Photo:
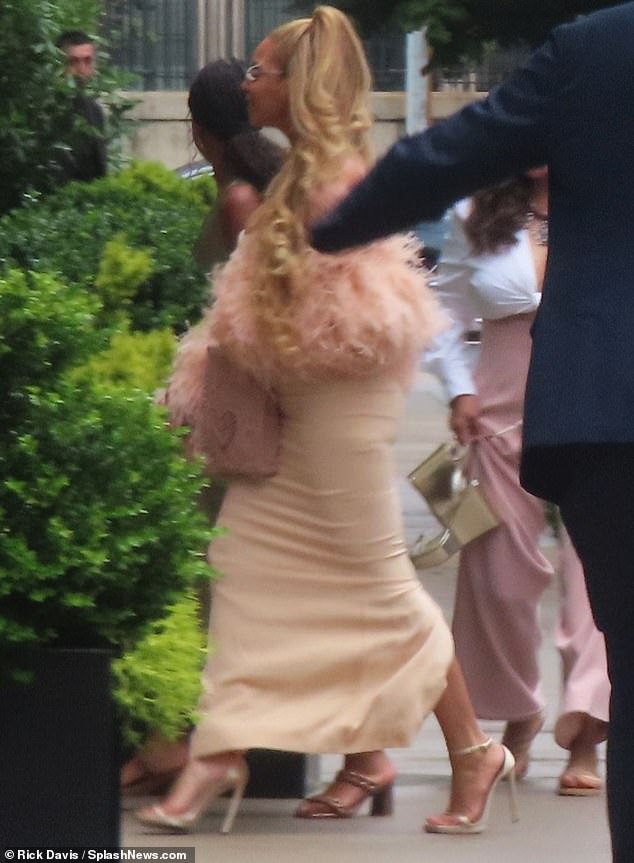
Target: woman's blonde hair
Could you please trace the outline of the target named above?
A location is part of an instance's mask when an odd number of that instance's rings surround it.
[[[247,230],[253,234],[257,257],[257,270],[253,288],[253,300],[259,324],[265,327],[279,353],[289,353],[299,349],[299,341],[293,323],[293,309],[303,290],[301,258],[307,247],[305,229],[311,193],[318,187],[334,180],[348,157],[358,155],[369,162],[368,132],[372,121],[368,105],[371,77],[361,42],[350,21],[341,11],[329,6],[317,6],[311,18],[299,19],[281,26],[270,34],[278,63],[287,80],[290,120],[293,131],[292,145],[283,166],[269,188],[265,201],[252,217]]]

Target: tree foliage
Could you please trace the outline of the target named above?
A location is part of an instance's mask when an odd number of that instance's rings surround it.
[[[146,635],[135,647],[113,663],[113,671],[116,684],[114,695],[119,710],[123,743],[133,749],[142,744],[150,733],[157,734],[168,740],[177,740],[182,737],[184,729],[195,723],[197,705],[200,694],[200,678],[207,650],[205,630],[200,626],[198,600],[195,591],[187,590],[182,598],[168,608],[165,616],[151,625]]]
[[[505,48],[521,44],[532,46],[540,44],[554,26],[604,7],[615,5],[615,0],[395,0],[334,0],[333,4],[344,10],[353,17],[364,34],[368,35],[398,28],[407,31],[426,26],[428,41],[433,50],[433,65],[449,65],[467,57],[477,59],[486,45],[493,42]]]
[[[57,273],[65,283],[79,287],[98,298],[102,308],[102,323],[112,323],[115,316],[127,315],[134,330],[170,327],[180,333],[189,322],[197,319],[209,293],[208,280],[192,258],[191,248],[203,222],[215,199],[215,184],[210,177],[185,182],[159,163],[136,163],[121,171],[89,183],[73,182],[44,198],[34,198],[0,220],[0,271],[15,267],[40,272]]]
[[[64,176],[60,165],[79,128],[74,106],[78,86],[65,72],[64,55],[54,44],[61,32],[68,29],[81,29],[92,35],[96,32],[101,5],[99,0],[1,0],[0,5],[0,156],[0,214],[20,204],[26,195],[34,191],[47,192]],[[117,96],[116,89],[120,81],[110,68],[104,55],[98,73],[89,88],[107,98],[102,101],[112,106],[106,138],[117,140],[125,123],[125,112],[131,104]]]

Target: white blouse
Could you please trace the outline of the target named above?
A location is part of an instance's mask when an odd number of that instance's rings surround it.
[[[469,201],[462,201],[453,208],[448,235],[445,240],[440,265],[433,281],[437,295],[453,320],[453,325],[435,339],[425,356],[426,368],[438,376],[445,388],[449,402],[460,394],[472,394],[476,392],[464,340],[464,333],[476,318],[492,320],[535,311],[541,300],[528,232],[522,229],[516,233],[517,243],[497,253],[471,255],[462,225],[470,206]]]

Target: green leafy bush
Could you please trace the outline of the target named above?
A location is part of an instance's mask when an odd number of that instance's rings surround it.
[[[105,244],[94,283],[95,287],[103,305],[104,315],[115,314],[128,309],[137,290],[149,277],[153,270],[153,257],[149,249],[134,249],[127,245],[124,234],[118,233]]]
[[[210,577],[203,553],[213,531],[195,503],[203,482],[197,467],[182,458],[179,438],[167,429],[164,411],[154,405],[147,394],[104,387],[90,380],[73,378],[75,363],[83,362],[100,334],[91,327],[96,303],[79,289],[63,286],[46,274],[10,273],[0,280],[0,404],[4,413],[0,427],[0,653],[20,652],[25,645],[87,646],[111,645],[125,650],[141,636],[148,623],[161,617],[167,604],[175,601],[192,582]]]
[[[119,332],[114,335],[109,347],[96,355],[74,373],[77,378],[95,380],[105,386],[126,389],[136,389],[151,394],[164,385],[169,374],[177,340],[171,330],[163,329],[146,332]]]
[[[200,677],[206,653],[206,639],[198,619],[198,602],[195,594],[189,591],[170,607],[166,616],[152,625],[148,632],[135,648],[113,663],[113,671],[116,683],[114,693],[122,719],[121,726],[124,743],[131,747],[138,747],[150,732],[159,732],[162,738],[175,741],[182,736],[184,729],[195,723],[195,710],[200,694]]]
[[[208,295],[207,279],[192,258],[191,249],[203,221],[214,201],[215,186],[209,178],[192,181],[182,180],[159,164],[145,163],[132,166],[113,176],[89,183],[72,183],[47,198],[34,200],[0,220],[0,268],[15,267],[58,274],[62,280],[98,297],[109,313],[127,312],[132,329],[144,330],[169,327],[179,332],[198,317]]]
[[[78,123],[75,107],[76,85],[65,73],[65,58],[54,42],[63,30],[76,28],[95,33],[102,4],[96,0],[1,0],[0,6],[0,128],[0,214],[22,203],[24,197],[35,192],[49,192],[64,180],[64,172],[60,167],[64,152],[72,143]],[[131,103],[117,92],[120,82],[110,67],[106,57],[102,55],[97,76],[91,82],[91,90],[99,92],[103,102],[111,106],[105,137],[113,141],[119,138]]]
[[[178,440],[166,430],[163,414],[146,397],[102,392],[87,386],[61,382],[55,391],[44,393],[31,389],[27,397],[30,409],[20,429],[4,434],[0,454],[1,485],[0,492],[0,645],[28,642],[66,646],[125,645],[134,643],[146,623],[160,616],[167,602],[175,599],[191,581],[209,574],[201,552],[212,531],[192,502],[202,483],[194,467],[181,457]]]
[[[0,424],[2,428],[0,440],[6,440],[7,430],[19,428],[20,417],[28,410],[26,397],[28,386],[36,384],[42,391],[51,388],[62,373],[69,368],[86,360],[94,352],[106,344],[106,332],[99,333],[94,326],[99,309],[98,303],[87,294],[69,290],[57,280],[45,273],[36,274],[10,270],[3,278],[0,273]]]
[[[214,204],[216,197],[216,188],[214,180],[208,176],[204,176],[191,180],[184,180],[158,162],[146,161],[132,162],[128,167],[112,177],[112,186],[122,191],[127,191],[133,194],[161,194],[166,197],[172,198],[188,204],[197,209],[203,208],[204,213]]]
[[[167,609],[166,615],[152,624],[148,632],[138,644],[113,663],[115,685],[113,692],[119,711],[123,743],[131,751],[140,746],[148,736],[159,734],[162,739],[177,740],[188,726],[195,723],[195,710],[200,694],[200,676],[206,652],[206,636],[200,622],[199,600],[194,592],[187,590],[184,596]],[[169,372],[176,343],[172,330],[164,329],[147,332],[117,333],[108,349],[98,354],[73,374],[79,378],[97,381],[103,386],[125,390],[136,389],[151,393],[164,384]],[[200,587],[206,594],[209,580],[215,574],[209,568]],[[205,496],[211,494],[213,489],[204,489]]]

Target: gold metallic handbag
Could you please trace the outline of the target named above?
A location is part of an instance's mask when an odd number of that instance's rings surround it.
[[[430,540],[419,537],[409,555],[417,569],[423,569],[443,563],[467,544],[497,526],[499,521],[486,499],[477,479],[468,480],[465,475],[468,448],[462,447],[456,442],[442,444],[407,476],[409,480],[425,499],[430,510],[444,528],[439,535]]]

